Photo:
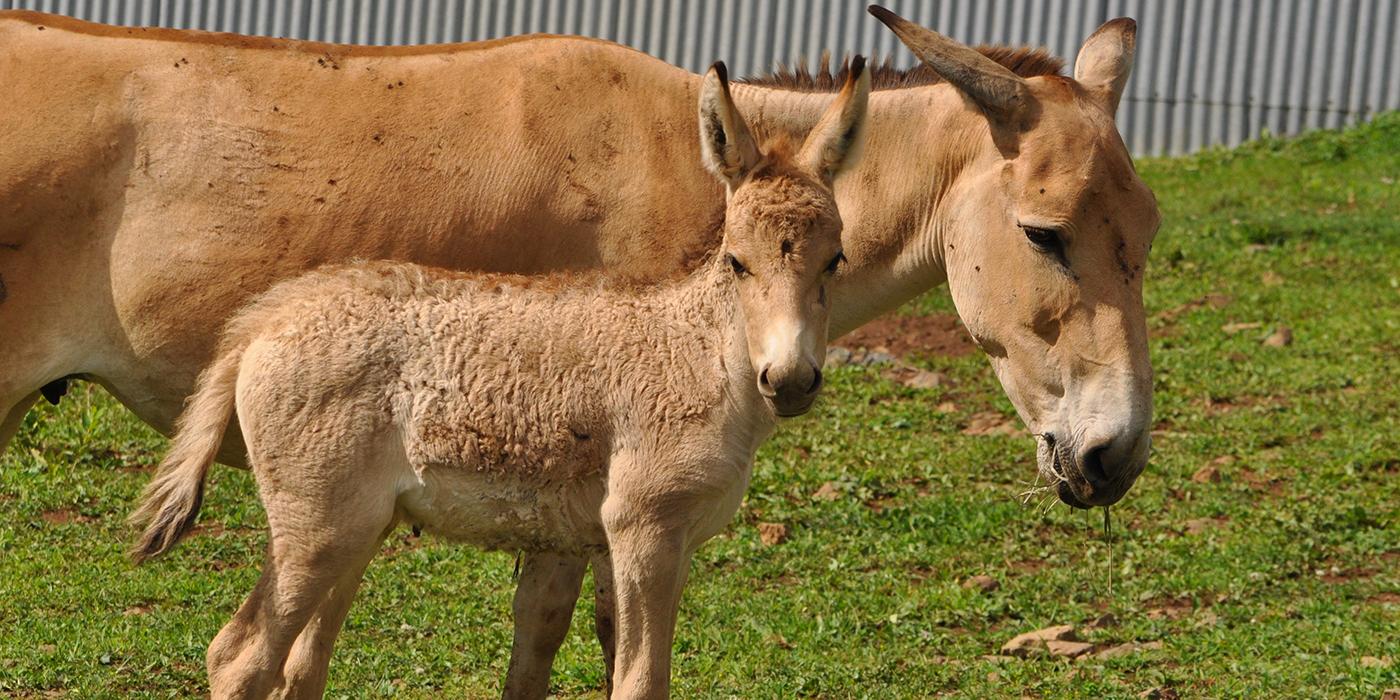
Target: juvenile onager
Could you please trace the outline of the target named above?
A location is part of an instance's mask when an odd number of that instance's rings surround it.
[[[234,318],[186,410],[169,453],[134,518],[148,527],[134,553],[139,560],[164,553],[194,524],[207,475],[235,409],[271,529],[264,572],[253,593],[210,645],[207,659],[212,697],[317,697],[323,690],[331,646],[367,564],[394,523],[407,521],[441,535],[486,547],[573,555],[610,554],[617,615],[616,696],[626,698],[665,697],[677,607],[694,549],[729,523],[747,487],[756,449],[780,417],[806,412],[820,389],[829,311],[828,282],[842,262],[841,223],[831,184],[857,146],[871,80],[858,57],[839,96],[795,153],[782,138],[760,149],[731,99],[722,64],[709,71],[698,95],[703,160],[729,191],[720,252],[684,279],[641,288],[559,278],[527,278],[443,271],[398,262],[334,266],[277,285]],[[314,618],[319,632],[302,635]]]

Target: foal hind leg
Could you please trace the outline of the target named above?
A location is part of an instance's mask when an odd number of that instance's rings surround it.
[[[607,552],[592,555],[591,564],[593,572],[595,603],[594,619],[595,623],[595,633],[603,655],[605,670],[605,697],[612,697],[616,655],[616,625],[617,615],[614,591],[612,560]]]
[[[328,644],[324,654],[312,654],[320,668],[299,667],[295,680],[307,681],[306,688],[323,681],[330,648],[363,571],[377,551],[383,534],[393,520],[394,498],[391,486],[355,462],[327,464],[311,460],[279,460],[274,465],[254,462],[271,533],[263,575],[251,595],[211,644],[207,657],[211,694],[215,698],[263,698],[284,687],[292,697],[302,694],[301,688],[288,687],[283,672],[294,642],[321,609],[327,614],[318,623],[318,636]]]
[[[549,682],[552,663],[568,631],[586,567],[586,560],[579,557],[552,553],[525,553],[513,605],[515,634],[503,696],[507,700],[545,698],[548,694]]]
[[[336,640],[361,582],[366,566],[361,566],[347,571],[333,586],[296,640],[283,667],[283,686],[278,698],[321,698],[324,693],[331,654]],[[381,548],[383,540],[393,529],[391,524],[379,537],[365,561],[367,565],[374,553]]]

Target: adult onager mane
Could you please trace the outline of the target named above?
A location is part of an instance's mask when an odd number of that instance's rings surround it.
[[[135,518],[148,526],[135,552],[138,560],[166,552],[195,522],[206,476],[236,408],[271,531],[265,568],[257,588],[210,646],[207,659],[213,698],[321,695],[332,644],[365,568],[397,520],[489,548],[569,555],[608,553],[617,614],[617,698],[656,698],[668,694],[670,650],[679,600],[695,548],[725,527],[742,501],[757,448],[780,417],[806,412],[820,389],[829,303],[826,285],[841,263],[841,222],[830,184],[856,147],[870,85],[857,58],[846,86],[797,152],[780,143],[760,150],[734,105],[720,64],[707,77],[698,97],[703,158],[729,192],[721,253],[680,282],[628,290],[589,285],[519,285],[499,276],[440,271],[400,262],[337,266],[280,283],[235,317],[181,420],[172,447]]]

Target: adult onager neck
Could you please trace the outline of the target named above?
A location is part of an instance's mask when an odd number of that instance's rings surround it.
[[[592,267],[647,280],[689,270],[718,245],[724,191],[700,166],[690,125],[701,78],[607,41],[540,36],[434,47],[354,47],[184,31],[114,28],[29,12],[0,13],[0,44],[15,77],[0,88],[11,109],[0,113],[0,127],[27,137],[0,145],[0,199],[12,203],[0,235],[0,444],[9,439],[42,388],[71,375],[97,380],[148,423],[167,434],[227,318],[254,294],[316,265],[358,258],[404,260],[449,268],[527,273]],[[1141,300],[1142,269],[1158,215],[1150,193],[1134,173],[1111,117],[1132,59],[1132,26],[1111,22],[1084,44],[1073,80],[1051,75],[1025,78],[1017,116],[970,97],[973,77],[994,69],[966,54],[930,67],[960,80],[877,91],[872,95],[870,155],[838,185],[849,264],[836,279],[831,329],[838,336],[944,280],[1031,432],[1043,436],[1041,470],[1068,478],[1067,499],[1080,504],[1110,503],[1121,497],[1145,462],[1151,387]],[[803,136],[822,112],[823,95],[739,84],[734,95],[758,136]],[[223,460],[239,464],[243,455],[234,439]]]
[[[396,522],[405,519],[434,532],[491,548],[567,554],[609,553],[617,607],[617,697],[656,698],[668,693],[670,650],[679,600],[694,549],[726,526],[744,497],[757,447],[780,416],[804,413],[819,390],[829,305],[827,284],[841,264],[841,223],[831,185],[858,140],[870,82],[858,58],[844,89],[796,152],[782,142],[760,150],[732,101],[721,65],[710,71],[698,95],[703,160],[729,191],[721,253],[680,282],[641,289],[442,271],[397,262],[339,266],[280,283],[235,316],[186,410],[169,453],[135,517],[148,527],[135,553],[139,560],[166,552],[192,527],[202,499],[203,483],[236,408],[271,530],[267,561],[259,585],[208,649],[212,697],[318,697],[324,688],[330,649],[366,566]]]

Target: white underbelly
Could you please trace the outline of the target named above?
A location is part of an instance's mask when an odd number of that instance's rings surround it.
[[[435,535],[471,543],[484,548],[517,551],[587,552],[606,547],[606,540],[599,513],[606,490],[604,476],[599,474],[562,483],[539,483],[496,473],[427,467],[419,476],[417,482],[401,493],[398,504],[407,522]]]

